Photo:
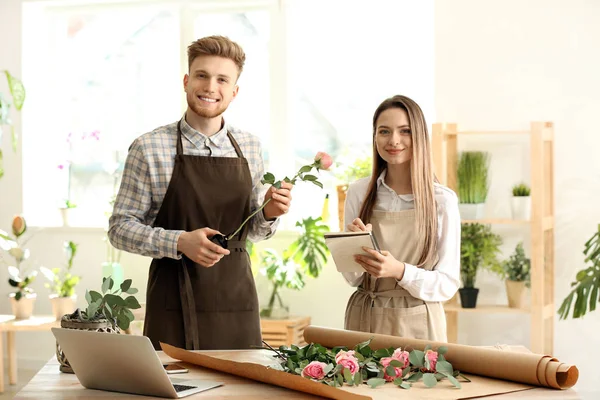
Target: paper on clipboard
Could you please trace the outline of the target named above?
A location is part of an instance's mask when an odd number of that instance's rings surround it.
[[[372,232],[368,231],[363,231],[359,232],[328,232],[324,233],[325,242],[329,249],[337,269],[340,272],[366,272],[354,259],[354,254],[364,254],[365,252],[361,247],[367,247],[380,251],[378,243]]]

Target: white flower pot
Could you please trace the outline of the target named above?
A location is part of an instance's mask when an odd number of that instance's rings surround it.
[[[460,216],[462,220],[474,220],[483,218],[484,210],[485,203],[467,204],[469,203],[459,203],[459,208]]]
[[[67,208],[60,208],[61,216],[63,224],[63,226],[67,227],[70,226],[69,223],[69,217],[71,209]]]
[[[516,220],[530,220],[531,216],[531,197],[527,196],[517,197],[513,195],[511,202],[512,218]]]
[[[16,319],[26,319],[30,318],[33,313],[34,304],[37,297],[37,293],[32,293],[24,295],[18,300],[15,299],[16,292],[9,295],[12,311]]]
[[[76,304],[77,294],[70,297],[60,297],[57,295],[51,295],[49,296],[52,308],[53,315],[55,316],[56,320],[60,320],[64,315],[68,314],[72,314],[76,309]]]

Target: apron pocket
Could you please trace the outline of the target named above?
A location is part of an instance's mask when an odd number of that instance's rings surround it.
[[[373,307],[371,312],[372,318],[371,323],[372,333],[383,334],[409,338],[429,340],[428,317],[427,306],[423,304],[415,307],[405,308],[387,308]]]

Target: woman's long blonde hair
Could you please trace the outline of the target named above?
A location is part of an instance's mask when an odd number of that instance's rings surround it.
[[[412,99],[401,95],[397,95],[383,101],[376,110],[373,117],[373,170],[366,197],[361,207],[360,218],[366,225],[371,219],[377,195],[377,180],[381,173],[387,168],[387,164],[378,153],[376,143],[376,134],[377,120],[382,112],[391,108],[399,108],[407,111],[412,137],[412,158],[410,162],[412,185],[416,216],[415,220],[418,238],[418,245],[421,250],[419,265],[426,264],[434,259],[436,251],[438,226],[436,202],[434,192],[434,183],[436,179],[434,175],[430,141],[427,127],[422,110]]]

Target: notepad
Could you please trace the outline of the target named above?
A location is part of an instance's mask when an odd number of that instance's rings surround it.
[[[380,249],[377,240],[372,232],[362,231],[360,232],[330,232],[324,233],[325,242],[329,249],[337,269],[340,272],[365,272],[364,268],[354,260],[354,254],[366,254],[362,247],[372,248],[380,252]]]

